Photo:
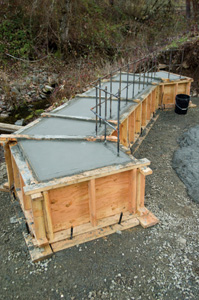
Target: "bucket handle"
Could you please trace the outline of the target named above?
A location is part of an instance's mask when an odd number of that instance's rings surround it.
[[[182,108],[179,106],[178,105],[176,102],[175,104],[180,110],[184,111],[188,110],[188,106],[187,108]]]

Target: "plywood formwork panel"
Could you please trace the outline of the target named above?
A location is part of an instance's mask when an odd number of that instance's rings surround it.
[[[54,232],[65,229],[77,226],[90,221],[89,208],[88,184],[89,182],[85,182],[73,185],[63,188],[51,190],[47,193],[49,193],[50,206],[51,208],[52,222]]]
[[[97,179],[96,182],[96,203],[97,219],[102,219],[122,212],[126,212],[128,210],[129,192],[128,193],[129,187],[129,172],[123,172],[122,174],[120,173],[105,177]]]

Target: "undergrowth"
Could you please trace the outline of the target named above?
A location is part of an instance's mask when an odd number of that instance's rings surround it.
[[[14,5],[6,1],[2,1],[2,5],[0,13],[0,57],[3,61],[8,58],[6,54],[14,55],[21,58],[34,59],[40,58],[47,54],[54,55],[57,59],[63,59],[93,57],[99,56],[113,61],[137,51],[148,51],[159,43],[166,43],[169,36],[173,36],[186,29],[186,20],[183,14],[176,15],[174,8],[174,1],[163,0],[155,1],[138,0],[132,1],[117,0],[113,1],[101,0],[72,0],[74,1],[64,0],[57,1],[49,0],[36,0],[32,1],[26,0],[16,0]],[[67,38],[63,43],[60,30],[64,16],[67,20],[68,31]],[[70,1],[70,9],[67,14],[63,4]]]

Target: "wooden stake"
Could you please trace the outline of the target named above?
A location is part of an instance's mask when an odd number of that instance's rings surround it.
[[[137,190],[136,192],[137,178],[137,169],[132,169],[134,170],[129,171],[129,206],[128,208],[129,212],[135,214],[136,212],[137,207],[136,206],[136,198]]]
[[[97,225],[96,210],[96,200],[95,183],[95,179],[91,179],[88,183],[89,202],[90,221],[92,225],[92,226],[96,226]]]

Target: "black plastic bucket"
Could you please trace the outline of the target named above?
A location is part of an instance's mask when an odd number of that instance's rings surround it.
[[[178,114],[187,114],[190,98],[190,96],[185,94],[177,94],[175,100],[176,100],[175,107],[175,112]]]

